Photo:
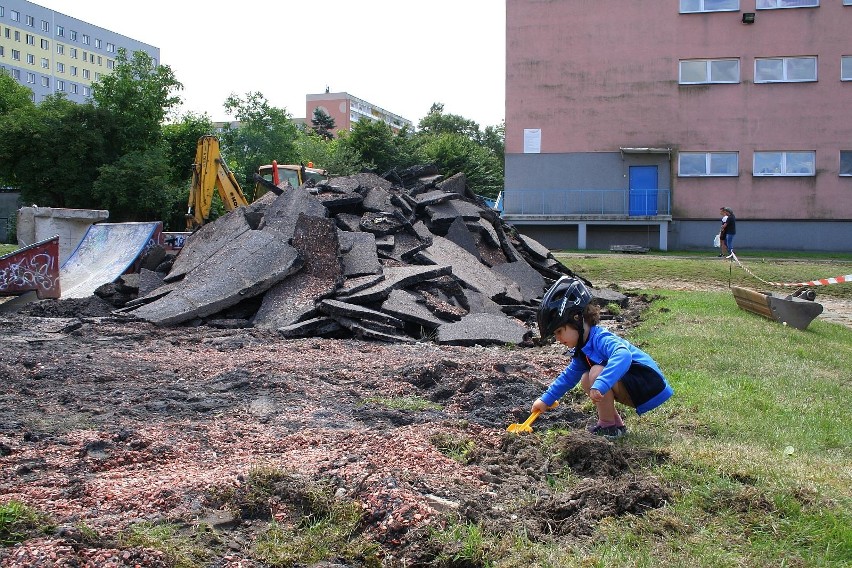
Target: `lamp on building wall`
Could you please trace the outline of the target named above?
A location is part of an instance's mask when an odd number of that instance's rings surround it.
[[[755,13],[743,13],[742,18],[742,23],[747,24],[753,24],[755,21]]]

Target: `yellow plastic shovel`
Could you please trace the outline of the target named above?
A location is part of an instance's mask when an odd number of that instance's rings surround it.
[[[507,431],[513,433],[527,433],[533,431],[531,425],[538,417],[541,412],[536,410],[532,412],[526,421],[522,423],[515,423],[511,424],[507,427]],[[560,402],[557,401],[548,408],[551,409],[556,408]]]

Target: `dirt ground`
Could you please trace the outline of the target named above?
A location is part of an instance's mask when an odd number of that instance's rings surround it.
[[[21,544],[0,549],[0,566],[170,566],[163,552],[127,544],[119,537],[136,524],[171,522],[197,536],[199,527],[207,527],[208,567],[261,567],[251,544],[273,519],[285,527],[296,524],[307,487],[321,483],[339,500],[355,502],[364,510],[358,534],[376,545],[384,566],[468,566],[435,562],[439,556],[453,558],[453,543],[440,545],[426,535],[450,521],[478,523],[491,531],[526,534],[531,540],[569,545],[592,537],[599,520],[659,508],[672,496],[642,467],[667,457],[588,435],[585,429],[594,419],[592,408],[578,394],[538,420],[536,430],[565,429],[551,438],[507,434],[506,425],[526,419],[531,403],[568,361],[562,349],[554,345],[515,347],[453,347],[434,344],[398,345],[350,340],[283,340],[271,333],[248,329],[159,328],[110,316],[110,306],[95,298],[45,303],[25,314],[0,316],[0,503],[19,500],[50,517],[50,534],[29,533]],[[631,295],[629,309],[606,324],[619,334],[635,324],[651,299]],[[249,500],[251,472],[285,471],[270,493]],[[368,565],[352,558],[325,566]],[[551,483],[557,474],[571,480],[564,487]],[[393,401],[428,403],[400,409]],[[448,456],[452,451],[465,450],[461,461]]]

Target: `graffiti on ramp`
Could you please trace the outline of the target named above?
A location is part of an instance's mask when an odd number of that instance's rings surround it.
[[[147,249],[159,243],[162,230],[162,222],[102,223],[90,226],[82,240],[60,269],[61,298],[82,298],[90,296],[101,285],[112,282],[127,271]]]

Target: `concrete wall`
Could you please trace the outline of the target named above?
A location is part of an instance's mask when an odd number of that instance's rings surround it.
[[[742,12],[754,12],[755,0],[742,0],[740,11],[680,15],[677,3],[654,0],[576,0],[560,2],[533,0],[507,0],[506,183],[545,188],[553,183],[549,170],[536,171],[544,155],[565,155],[563,177],[579,180],[598,174],[600,182],[585,182],[594,187],[609,184],[613,173],[567,156],[616,151],[623,147],[672,147],[672,163],[676,164],[678,151],[732,151],[740,155],[737,177],[672,178],[673,217],[683,219],[715,218],[720,204],[729,205],[745,219],[823,220],[829,223],[852,220],[852,177],[838,176],[839,152],[852,150],[852,114],[843,111],[852,96],[852,81],[840,81],[840,56],[852,54],[852,6],[823,1],[819,7],[757,11],[755,24],[741,24]],[[818,82],[754,84],[754,62],[757,57],[818,56]],[[752,166],[754,151],[816,151],[816,175],[811,177],[753,177]],[[737,58],[740,62],[739,84],[679,85],[679,60]],[[524,154],[524,129],[541,129],[541,154]]]
[[[55,235],[59,236],[60,265],[71,255],[82,240],[91,225],[107,219],[109,215],[109,211],[103,210],[72,209],[39,207],[33,206],[20,208],[17,213],[17,237],[19,245],[24,246],[50,238]]]

